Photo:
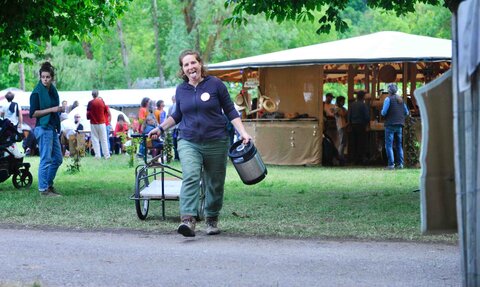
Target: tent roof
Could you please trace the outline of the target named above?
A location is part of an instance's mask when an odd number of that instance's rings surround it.
[[[385,31],[367,35],[313,45],[255,56],[208,65],[209,71],[228,70],[265,67],[275,67],[320,64],[361,63],[400,62],[410,62],[425,61],[429,62],[444,61],[450,61],[452,56],[452,44],[450,40],[415,35],[399,32]]]

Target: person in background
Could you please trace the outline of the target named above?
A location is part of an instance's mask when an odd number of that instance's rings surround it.
[[[32,156],[37,155],[39,154],[38,149],[37,141],[36,140],[34,134],[31,130],[27,129],[25,129],[24,131],[23,129],[24,138],[22,142],[22,146],[24,150],[25,155],[28,156]]]
[[[65,108],[65,112],[63,112],[68,114],[70,111],[68,106],[68,102],[65,100],[63,100],[61,104],[63,108],[64,107]]]
[[[362,165],[367,163],[366,153],[367,129],[370,121],[370,117],[369,108],[364,101],[365,95],[365,91],[358,91],[357,94],[356,101],[349,105],[348,120],[350,126],[352,130],[352,138],[351,136],[353,151],[353,162],[358,165]]]
[[[334,97],[332,93],[327,93],[325,96],[325,101],[323,104],[324,124],[323,129],[324,137],[328,138],[332,142],[333,146],[334,146],[332,152],[334,153],[325,156],[329,157],[337,157],[337,153],[336,148],[338,146],[339,140],[337,132],[336,122],[334,112],[335,108],[335,104],[331,104]],[[327,150],[324,151],[327,152]]]
[[[153,114],[149,114],[146,119],[146,121],[145,128],[143,134],[147,134],[151,131],[157,127],[157,124],[155,116]],[[154,157],[158,155],[163,148],[163,143],[161,140],[157,139],[152,139],[151,142],[151,153],[152,157]]]
[[[131,124],[132,133],[140,133],[140,124],[138,120],[138,116],[134,113],[131,113],[130,112],[129,117]]]
[[[174,150],[174,159],[177,160],[179,159],[177,148],[177,144],[178,144],[177,140],[178,134],[178,124],[176,124],[172,129],[172,142]],[[170,116],[175,112],[176,108],[176,99],[174,94],[171,99],[172,101],[172,105],[169,107],[168,112],[168,116]]]
[[[59,138],[60,126],[60,113],[65,112],[64,107],[60,105],[58,92],[53,84],[55,74],[53,66],[48,62],[44,62],[39,70],[40,80],[35,87],[30,96],[30,110],[29,114],[31,118],[36,118],[36,125],[34,131],[35,137],[38,143],[40,156],[40,160],[38,172],[38,189],[41,195],[48,196],[61,196],[56,191],[54,187],[54,180],[59,167],[63,161]]]
[[[139,109],[138,116],[138,120],[140,125],[140,129],[139,132],[143,132],[143,129],[146,118],[149,113],[149,110],[150,100],[148,97],[144,97],[141,102],[141,105]]]
[[[75,127],[75,131],[80,131],[84,130],[84,128],[82,124],[81,123],[81,115],[77,113],[77,114],[74,115],[74,121]]]
[[[61,103],[61,106],[64,107],[65,111],[59,116],[63,117],[61,116],[64,115],[68,117],[68,114],[70,110],[69,109],[68,102],[65,100],[64,99]]]
[[[107,153],[110,153],[111,156],[113,152],[112,148],[112,144],[111,141],[113,140],[112,133],[111,118],[111,114],[109,106],[105,104],[106,110],[104,115],[105,117],[105,123],[107,138],[108,149]],[[104,154],[103,150],[101,148],[102,152],[102,156]]]
[[[189,238],[195,236],[196,217],[198,213],[199,193],[199,183],[203,172],[206,196],[204,213],[206,220],[206,235],[214,235],[220,233],[218,226],[219,215],[223,205],[224,189],[229,139],[227,135],[225,115],[239,133],[245,145],[252,139],[245,129],[231,99],[226,86],[220,79],[208,75],[199,53],[192,50],[186,50],[179,55],[180,74],[184,82],[177,86],[176,93],[176,111],[156,128],[149,132],[149,136],[156,138],[167,129],[179,124],[178,151],[183,174],[183,178],[180,196],[180,218],[181,222],[177,229],[178,233]]]
[[[174,94],[171,98],[172,101],[172,105],[169,107],[167,116],[170,116],[175,112],[176,108],[176,99]]]
[[[107,108],[103,100],[98,97],[98,90],[92,90],[92,95],[93,99],[88,103],[87,108],[87,117],[90,121],[91,127],[91,138],[96,160],[101,158],[101,154],[100,145],[104,151],[108,151],[109,151],[107,142],[108,140],[106,132],[106,119],[105,114],[107,114]],[[110,152],[105,152],[104,155],[105,159],[110,159]]]
[[[406,116],[410,113],[402,97],[397,94],[398,88],[396,84],[392,83],[388,85],[388,97],[385,98],[381,114],[385,119],[385,147],[388,161],[387,170],[392,170],[396,167],[400,169],[404,168],[404,157],[402,145],[402,134]],[[397,154],[397,161],[394,160],[393,144],[395,141],[395,147]]]
[[[347,118],[348,110],[344,107],[345,101],[345,97],[339,96],[336,100],[336,106],[334,110],[335,120],[336,118],[336,123],[338,138],[339,146],[338,144],[338,149],[340,165],[345,165],[345,157],[344,155],[347,144],[347,135],[346,131],[348,123]]]
[[[10,91],[8,91],[5,96],[6,101],[7,99],[7,103],[4,107],[3,105],[1,112],[1,116],[5,119],[9,119],[12,124],[17,127],[17,128],[20,132],[22,127],[23,121],[23,116],[21,112],[21,109],[17,103],[13,101],[15,95]]]
[[[156,109],[154,112],[154,113],[157,123],[161,124],[166,118],[166,113],[164,110],[165,105],[163,100],[158,100],[156,103]]]
[[[141,107],[139,108],[138,117],[138,121],[140,126],[138,131],[140,132],[138,133],[143,133],[143,131],[145,127],[146,121],[146,117],[147,117],[149,113],[150,105],[151,100],[147,97],[144,97],[141,102]],[[139,146],[139,150],[137,154],[137,157],[143,157],[145,146],[143,142],[141,142]]]
[[[70,111],[72,111],[77,107],[79,106],[79,102],[76,100],[75,100],[72,105],[70,109]]]
[[[70,135],[74,133],[73,126],[73,124],[68,119],[68,114],[66,113],[61,113],[60,118],[61,123],[60,136],[60,141],[62,152],[62,153],[65,157],[69,156],[68,147],[68,140]]]
[[[83,125],[81,123],[81,117],[78,113],[74,115],[74,120],[73,124],[66,124],[70,126],[70,128],[66,134],[67,141],[66,144],[66,150],[68,150],[68,155],[71,156],[76,155],[79,151],[80,155],[84,155],[84,152],[79,150],[80,146],[84,146],[86,138],[85,134],[81,135],[80,136],[79,131],[83,131],[84,129]],[[64,122],[62,120],[62,126]]]
[[[328,120],[328,119],[332,119],[332,121],[335,117],[334,114],[335,106],[332,102],[333,98],[334,98],[332,93],[327,93],[325,96],[325,100],[323,109],[325,118]]]
[[[18,133],[22,132],[23,118],[21,110],[17,102],[13,102],[14,94],[10,91],[8,91],[5,96],[7,103],[0,111],[1,115],[4,119],[8,119],[17,129]],[[15,158],[22,158],[24,155],[20,151],[16,143],[14,143],[6,148]]]
[[[117,118],[117,121],[113,135],[114,141],[113,147],[115,154],[119,154],[120,152],[124,150],[123,144],[122,141],[122,137],[126,139],[128,135],[128,132],[129,128],[127,123],[123,115],[119,114]]]

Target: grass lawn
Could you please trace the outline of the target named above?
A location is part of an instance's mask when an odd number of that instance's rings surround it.
[[[252,236],[268,236],[292,238],[314,238],[376,240],[409,240],[427,242],[440,242],[457,243],[457,234],[423,236],[420,232],[420,206],[419,193],[413,191],[419,188],[420,169],[407,169],[395,171],[385,171],[381,168],[337,168],[268,166],[268,176],[260,183],[248,187],[242,183],[233,166],[228,164],[224,206],[220,220],[220,226],[227,235]],[[135,183],[134,168],[129,168],[127,155],[114,155],[109,161],[99,160],[90,157],[82,158],[80,173],[72,174],[66,173],[70,160],[66,158],[57,175],[54,187],[64,196],[56,198],[40,196],[37,190],[37,179],[38,157],[27,157],[24,161],[32,163],[33,185],[29,190],[15,190],[10,179],[0,184],[0,224],[40,228],[65,228],[103,230],[138,230],[161,233],[174,233],[178,222],[178,201],[166,202],[167,220],[161,219],[161,202],[151,200],[148,218],[143,221],[137,218],[134,202],[128,198],[133,194]]]

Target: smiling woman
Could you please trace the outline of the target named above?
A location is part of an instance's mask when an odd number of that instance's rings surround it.
[[[246,132],[232,101],[226,87],[220,79],[207,75],[203,62],[198,52],[191,50],[186,50],[179,55],[179,64],[180,68],[179,76],[185,81],[176,88],[176,110],[158,127],[149,132],[149,136],[156,137],[165,130],[179,123],[178,151],[183,173],[183,182],[180,195],[180,206],[181,222],[177,231],[184,236],[191,237],[195,236],[195,217],[198,213],[198,198],[200,177],[202,173],[205,185],[206,199],[204,214],[206,221],[206,234],[211,235],[220,233],[217,223],[223,204],[224,185],[226,173],[227,156],[229,144],[229,138],[227,134],[227,119],[233,124],[245,144],[251,140],[251,136]]]

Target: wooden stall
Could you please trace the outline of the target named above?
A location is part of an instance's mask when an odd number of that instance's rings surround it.
[[[383,102],[381,90],[386,83],[397,82],[402,87],[401,93],[409,104],[414,116],[419,114],[413,93],[417,86],[428,82],[450,69],[451,53],[451,41],[396,32],[381,32],[363,36],[235,60],[208,65],[209,73],[217,76],[226,81],[243,83],[244,93],[235,98],[246,116],[244,124],[253,137],[265,162],[270,164],[291,165],[314,165],[322,163],[322,145],[325,131],[323,115],[323,84],[332,82],[345,84],[348,88],[346,97],[349,102],[354,100],[356,90],[362,89],[369,93],[367,100],[371,107],[370,142],[369,148],[373,151],[377,150],[378,142],[375,137],[383,135],[383,126],[380,119],[376,117]],[[258,91],[257,104],[253,103],[249,93],[252,89]]]

